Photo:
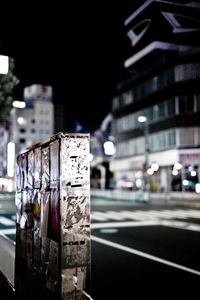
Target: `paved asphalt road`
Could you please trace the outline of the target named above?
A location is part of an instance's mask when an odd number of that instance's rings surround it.
[[[92,260],[91,269],[92,273],[91,286],[91,292],[92,298],[96,300],[116,299],[146,299],[146,297],[154,299],[173,298],[198,299],[200,280],[200,210],[190,207],[173,206],[160,203],[159,205],[124,203],[100,200],[96,200],[92,199],[92,210],[91,214],[92,228],[92,241],[91,245],[92,253]],[[14,238],[13,232],[14,228],[14,209],[12,204],[6,204],[9,208],[5,209],[3,201],[0,201],[0,230],[6,231],[11,238]],[[1,292],[0,299],[11,299],[1,297],[4,291],[6,296],[5,289],[0,285]]]
[[[144,299],[151,297],[151,299],[175,298],[194,299],[198,298],[200,282],[200,210],[190,208],[182,207],[159,205],[161,206],[137,205],[127,205],[109,206],[99,202],[100,205],[92,205],[92,295],[95,300],[118,299]]]

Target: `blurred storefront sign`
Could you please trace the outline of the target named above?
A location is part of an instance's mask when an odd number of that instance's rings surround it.
[[[186,153],[188,154],[179,154],[180,159],[178,160],[180,161],[184,164],[199,164],[200,162],[200,153],[194,153],[190,154]]]

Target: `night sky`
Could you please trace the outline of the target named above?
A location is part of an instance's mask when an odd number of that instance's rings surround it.
[[[90,3],[85,1],[81,4],[74,2],[68,6],[67,2],[49,1],[48,4],[35,1],[29,1],[19,4],[19,1],[7,2],[1,7],[0,30],[0,52],[15,58],[15,68],[14,72],[20,80],[20,84],[14,89],[14,95],[16,99],[23,99],[23,91],[24,87],[35,83],[53,86],[53,101],[64,105],[66,130],[73,130],[76,119],[83,125],[86,131],[91,131],[98,127],[105,116],[111,109],[111,100],[116,85],[124,75],[123,63],[127,56],[127,49],[131,46],[124,30],[124,21],[143,1],[137,0],[131,5],[123,1],[109,6],[105,2],[97,1]]]

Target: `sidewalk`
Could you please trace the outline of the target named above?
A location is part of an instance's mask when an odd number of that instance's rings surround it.
[[[136,204],[140,203],[144,203],[154,205],[174,205],[195,208],[200,209],[200,194],[183,192],[158,193],[157,192],[153,193],[144,192],[140,191],[115,190],[109,190],[91,189],[91,197],[94,202],[101,199],[105,202],[107,201],[111,203],[116,201],[116,205],[118,202],[125,203]]]

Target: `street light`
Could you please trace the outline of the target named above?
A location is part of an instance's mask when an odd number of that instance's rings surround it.
[[[145,116],[139,116],[138,118],[138,122],[143,123],[145,123],[147,121],[147,117]]]
[[[149,133],[148,118],[146,116],[142,115],[138,117],[138,122],[144,124],[143,126],[144,130],[145,147],[144,156],[144,167],[143,174],[144,184],[144,188],[143,186],[144,191],[148,191],[149,181],[149,175],[148,177],[147,173],[149,154],[149,137],[148,139]]]
[[[113,142],[108,140],[109,141],[104,142],[103,146],[104,148],[104,153],[107,155],[114,155],[116,152],[115,146]]]
[[[2,55],[0,55],[0,74],[4,74],[4,75],[8,73],[9,67],[9,60],[8,56]]]
[[[7,174],[9,177],[13,177],[14,176],[15,162],[15,144],[13,142],[9,142],[7,145]]]

